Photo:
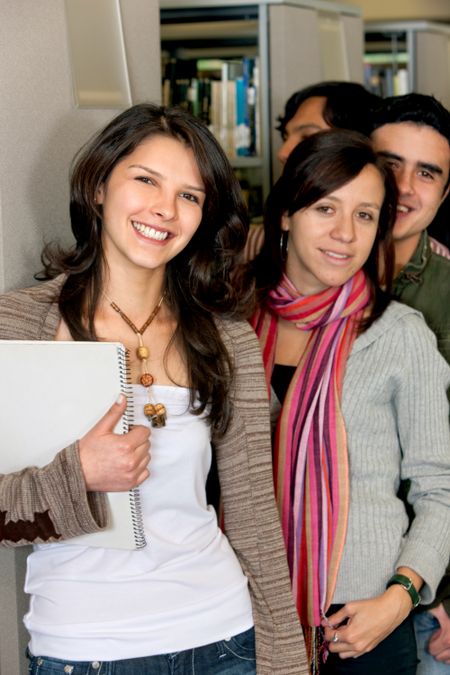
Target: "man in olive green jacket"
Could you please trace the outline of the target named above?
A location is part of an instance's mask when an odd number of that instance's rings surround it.
[[[450,260],[438,254],[432,250],[427,232],[425,230],[421,235],[416,249],[410,260],[401,269],[394,281],[393,294],[400,301],[421,311],[437,338],[439,351],[450,364]]]
[[[444,257],[449,252],[441,248],[440,255],[436,252],[436,244],[432,246],[426,230],[433,220],[449,192],[450,170],[450,114],[434,97],[415,94],[384,99],[372,120],[372,137],[376,150],[393,169],[399,191],[399,200],[394,232],[395,262],[395,277],[393,292],[396,299],[421,311],[427,323],[436,335],[440,352],[450,364],[450,260]],[[450,660],[450,565],[440,585],[434,603],[415,614],[415,624],[420,664],[416,675],[448,675]]]

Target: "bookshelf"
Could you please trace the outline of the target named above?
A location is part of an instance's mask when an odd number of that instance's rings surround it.
[[[366,22],[365,27],[364,79],[366,87],[375,93],[385,96],[408,94],[413,91],[424,94],[432,94],[442,102],[446,107],[450,107],[450,26],[434,22],[401,21],[397,22]]]
[[[163,102],[183,105],[204,118],[223,145],[248,197],[251,215],[256,216],[261,213],[262,204],[280,170],[276,154],[280,142],[279,133],[275,130],[278,115],[282,112],[287,98],[295,91],[315,82],[327,79],[363,80],[363,26],[359,8],[323,0],[259,0],[255,2],[240,0],[160,0]],[[230,123],[240,95],[246,107],[240,122]],[[178,80],[186,89],[184,95],[172,84]],[[200,87],[200,102],[194,98]],[[213,87],[217,91],[211,106]],[[250,68],[251,76],[245,74]]]

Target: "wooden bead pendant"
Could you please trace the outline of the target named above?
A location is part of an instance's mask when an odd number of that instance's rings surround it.
[[[141,384],[145,387],[150,387],[153,383],[154,379],[152,375],[148,372],[147,365],[147,360],[149,356],[149,349],[143,345],[142,340],[142,335],[139,333],[137,333],[139,341],[139,345],[136,351],[137,356],[141,362],[141,369],[142,373],[139,380]]]
[[[141,363],[141,374],[138,382],[147,389],[147,396],[150,401],[150,389],[154,381],[153,376],[148,372],[147,361],[149,357],[149,349],[144,345],[142,336],[157,314],[161,306],[164,296],[163,294],[158,303],[146,321],[139,330],[136,326],[122,310],[104,293],[111,306],[127,324],[137,336],[139,344],[136,350],[136,355]],[[165,427],[167,415],[165,406],[160,403],[153,404],[149,402],[144,407],[144,413],[153,427]]]
[[[161,403],[153,404],[149,403],[144,406],[144,413],[151,423],[153,427],[164,427],[166,422],[167,415],[165,406]]]
[[[140,360],[145,361],[148,359],[149,355],[149,350],[146,346],[142,345],[139,345],[136,351],[137,355],[137,356]]]
[[[140,377],[140,382],[144,387],[148,387],[152,385],[154,380],[153,376],[149,373],[145,372]]]

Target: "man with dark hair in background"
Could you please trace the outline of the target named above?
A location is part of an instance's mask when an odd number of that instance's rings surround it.
[[[411,94],[384,99],[373,115],[371,136],[376,150],[394,171],[399,192],[397,215],[393,233],[395,252],[395,277],[393,291],[395,299],[421,311],[427,323],[437,337],[438,349],[450,364],[450,260],[443,257],[449,252],[436,242],[431,242],[427,230],[449,193],[450,171],[450,113],[432,96]],[[450,673],[450,565],[438,589],[435,603],[416,612],[414,618],[420,663],[416,675],[442,675]]]
[[[277,128],[282,136],[283,144],[277,154],[280,161],[284,163],[292,150],[300,141],[318,131],[334,128],[355,130],[367,135],[369,130],[371,111],[380,102],[380,97],[368,91],[360,84],[354,82],[336,81],[327,81],[311,85],[294,93],[285,104],[284,114],[279,116],[279,124]]]

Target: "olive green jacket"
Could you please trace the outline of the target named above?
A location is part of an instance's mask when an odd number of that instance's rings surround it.
[[[417,249],[409,262],[394,281],[393,290],[394,298],[422,312],[427,324],[437,337],[439,350],[450,365],[450,260],[434,253],[431,249],[427,233],[423,232]]]

